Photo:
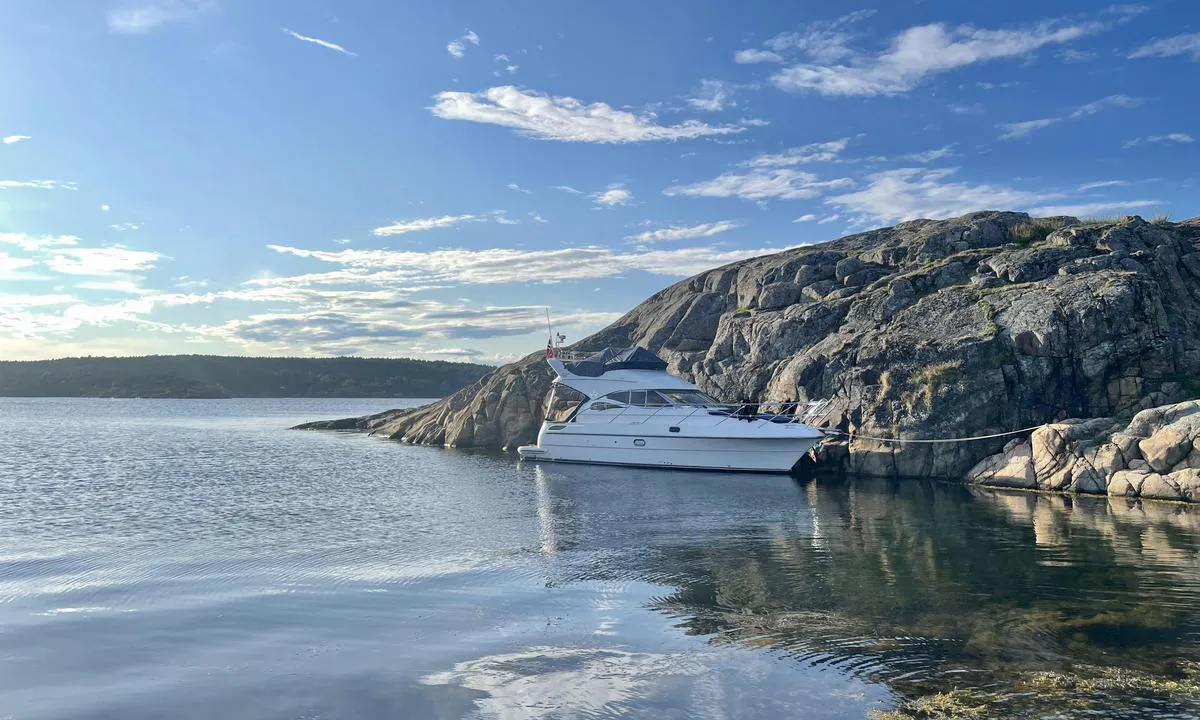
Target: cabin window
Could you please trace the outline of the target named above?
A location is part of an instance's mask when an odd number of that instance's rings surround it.
[[[646,406],[646,391],[630,391],[630,404],[636,406]]]
[[[670,402],[659,393],[655,391],[647,391],[645,405],[652,407],[661,407],[670,405]]]
[[[623,408],[623,405],[611,402],[607,402],[602,400],[592,403],[588,408],[592,410],[604,411]]]
[[[631,393],[628,391],[617,392],[611,393],[605,396],[605,399],[626,405],[631,403],[630,397]]]
[[[717,401],[703,393],[697,390],[668,390],[660,392],[673,404],[677,405],[696,406],[719,405]]]
[[[555,385],[549,401],[546,417],[547,422],[567,422],[579,406],[589,398],[584,393],[565,385]]]

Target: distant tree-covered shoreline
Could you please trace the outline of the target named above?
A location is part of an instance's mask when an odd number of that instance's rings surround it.
[[[442,397],[472,383],[494,368],[478,364],[402,359],[345,357],[333,358],[243,357],[193,355],[166,355],[137,357],[85,357],[32,361],[0,361],[0,396],[15,397],[194,398],[271,397]]]

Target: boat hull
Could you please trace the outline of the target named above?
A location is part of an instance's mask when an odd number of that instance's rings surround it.
[[[596,434],[572,433],[541,437],[540,445],[520,447],[518,451],[521,457],[528,460],[629,466],[749,472],[790,473],[800,461],[819,441],[820,437],[803,436],[768,438],[661,437],[634,436],[623,434]]]

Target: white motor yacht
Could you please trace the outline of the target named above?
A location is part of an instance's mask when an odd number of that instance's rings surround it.
[[[637,346],[621,350],[609,349],[587,357],[571,356],[549,347],[547,361],[556,374],[546,417],[539,432],[537,444],[517,448],[521,458],[529,460],[734,471],[790,472],[824,436],[821,431],[801,421],[820,409],[821,403],[796,403],[728,405],[716,401],[693,384],[666,373],[667,364],[654,353]]]

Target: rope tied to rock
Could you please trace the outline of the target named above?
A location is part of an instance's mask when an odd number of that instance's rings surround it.
[[[849,439],[859,439],[902,444],[933,444],[967,442],[1000,438],[1030,432],[1046,426],[1045,422],[1039,425],[1021,429],[986,435],[961,438],[921,439],[887,438],[870,436],[838,430],[822,430],[828,436],[843,436]]]

